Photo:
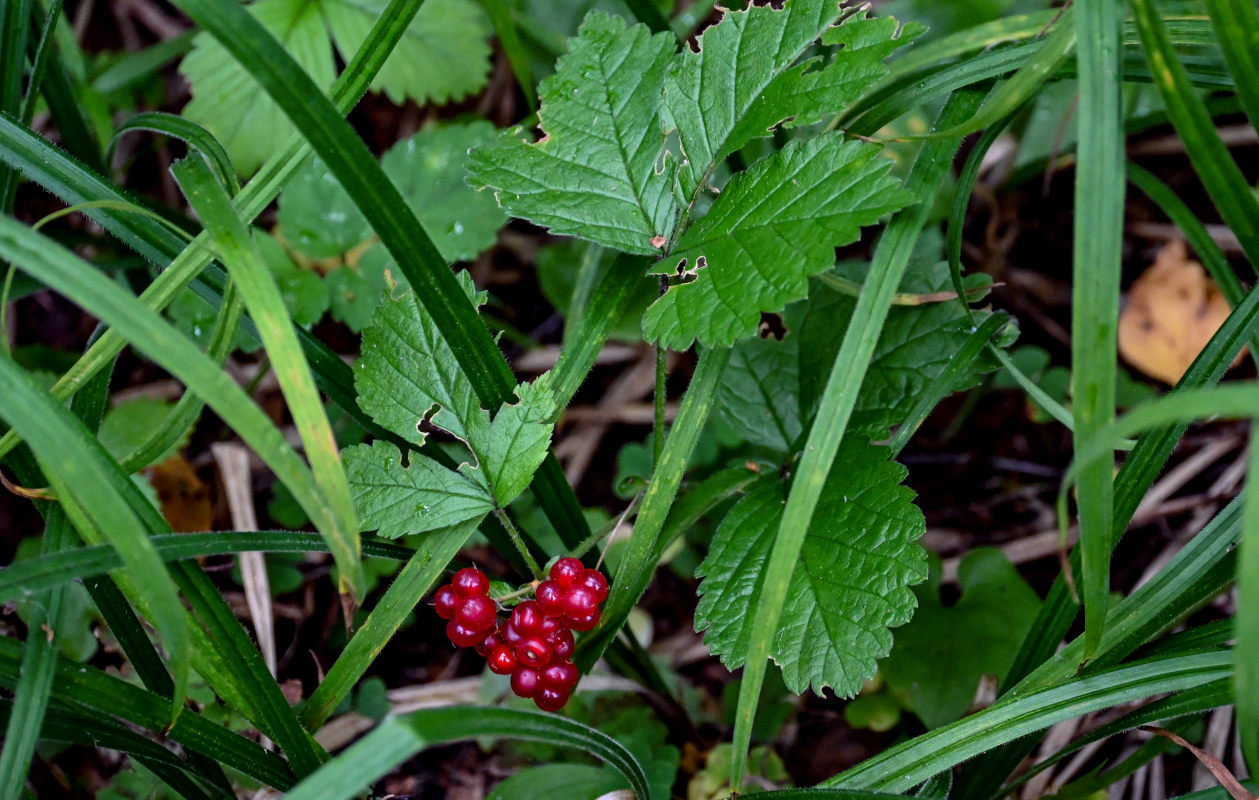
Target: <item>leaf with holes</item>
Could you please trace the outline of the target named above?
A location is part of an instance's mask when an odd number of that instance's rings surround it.
[[[886,458],[886,450],[846,438],[826,484],[791,584],[771,656],[782,669],[785,683],[793,692],[830,687],[838,694],[852,697],[876,670],[876,661],[889,653],[892,642],[891,628],[908,622],[917,604],[909,587],[927,577],[926,554],[918,542],[925,530],[925,519],[912,502],[913,492],[900,485],[907,471]],[[705,632],[704,643],[731,669],[742,665],[769,552],[782,515],[786,490],[781,481],[767,478],[730,510],[714,535],[709,554],[699,568],[701,600],[696,612],[696,630]]]
[[[424,312],[414,294],[408,291],[397,298],[386,298],[363,335],[362,354],[354,372],[360,407],[382,426],[417,445],[424,445],[430,429],[439,429],[464,443],[469,458],[454,471],[419,453],[411,453],[408,464],[396,447],[385,442],[350,447],[344,452],[347,474],[364,526],[391,537],[432,530],[476,518],[509,504],[526,488],[547,453],[557,408],[548,373],[516,387],[517,402],[503,404],[492,417],[481,406],[471,383],[433,321]],[[480,303],[467,272],[459,276],[469,302]]]

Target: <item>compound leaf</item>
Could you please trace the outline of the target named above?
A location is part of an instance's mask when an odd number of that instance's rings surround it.
[[[925,519],[912,502],[913,493],[900,485],[907,471],[886,458],[886,451],[849,437],[842,446],[807,534],[771,654],[782,669],[786,686],[796,693],[832,687],[838,695],[853,696],[876,670],[876,660],[888,654],[892,643],[890,628],[907,622],[916,603],[909,587],[927,576],[926,554],[917,541],[925,531]],[[786,489],[781,481],[765,480],[731,510],[714,535],[709,554],[699,568],[701,600],[696,612],[696,630],[706,630],[705,643],[730,668],[741,666],[761,589],[760,581],[783,510]]]
[[[661,111],[662,90],[674,49],[674,37],[664,33],[652,36],[644,25],[627,28],[620,18],[592,11],[569,44],[569,53],[558,62],[556,72],[540,85],[540,126],[547,135],[534,145],[519,140],[519,130],[506,135],[496,144],[475,149],[470,166],[475,184],[493,187],[500,205],[513,215],[550,228],[554,233],[579,236],[626,252],[655,255],[671,235],[678,204],[673,194],[673,162],[659,163],[665,140]]]
[[[380,425],[419,446],[426,442],[425,424],[446,431],[467,446],[471,458],[452,470],[418,453],[411,454],[409,465],[395,446],[382,441],[345,450],[347,474],[365,527],[390,537],[437,529],[478,517],[513,501],[528,485],[547,452],[557,406],[548,374],[516,387],[517,403],[506,403],[493,415],[481,408],[476,393],[452,351],[411,291],[398,298],[386,297],[363,336],[362,356],[356,365],[355,384],[361,407]],[[458,276],[469,302],[480,302],[466,271]]]
[[[678,172],[683,193],[692,199],[716,164],[755,137],[767,136],[782,122],[806,123],[843,108],[887,72],[882,59],[922,29],[918,26],[897,39],[897,22],[891,18],[867,19],[862,11],[832,29],[844,10],[836,0],[788,0],[781,9],[754,5],[743,11],[726,11],[720,21],[703,32],[697,51],[685,50],[670,73],[666,93],[667,107],[678,130],[685,158]],[[844,45],[828,65],[815,56],[804,57],[820,36],[826,44]]]
[[[280,108],[269,98],[246,68],[232,57],[220,43],[204,31],[195,37],[192,50],[178,68],[190,83],[193,96],[182,115],[201,124],[218,139],[241,174],[251,174],[294,133],[294,127]],[[333,54],[318,4],[299,0],[261,0],[249,6],[249,11],[279,41],[322,90],[330,87],[335,77]]]
[[[787,303],[807,296],[808,277],[834,266],[834,248],[857,240],[862,226],[873,224],[883,215],[901,208],[913,199],[888,173],[892,162],[879,156],[879,148],[866,142],[848,141],[838,132],[795,141],[736,176],[726,186],[707,215],[684,233],[674,254],[658,263],[660,270],[694,279],[672,286],[646,313],[643,323],[646,337],[672,349],[686,350],[696,338],[707,346],[727,346],[754,333],[763,312],[780,311]]]

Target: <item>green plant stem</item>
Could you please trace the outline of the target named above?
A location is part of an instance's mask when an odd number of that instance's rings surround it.
[[[541,580],[545,579],[545,575],[523,539],[519,531],[505,510],[496,507],[493,513],[502,525],[516,549],[536,579]]]

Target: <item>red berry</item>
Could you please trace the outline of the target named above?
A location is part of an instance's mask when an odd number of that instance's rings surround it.
[[[584,632],[592,629],[597,625],[600,618],[600,611],[596,608],[587,615],[579,617],[566,617],[565,620],[573,630]]]
[[[586,569],[578,585],[590,590],[594,593],[596,599],[596,603],[601,603],[607,598],[608,592],[608,585],[605,577],[599,571],[592,569]]]
[[[539,685],[544,689],[549,689],[567,694],[574,688],[580,676],[577,669],[570,661],[561,661],[549,665],[540,671],[539,678]]]
[[[456,621],[453,620],[447,623],[447,634],[450,640],[456,645],[462,647],[470,647],[474,646],[484,638],[484,632],[467,628]]]
[[[542,688],[533,698],[535,703],[540,710],[552,712],[557,711],[565,705],[569,698],[569,693],[556,691],[548,688]]]
[[[593,591],[583,586],[575,586],[567,591],[562,602],[564,616],[571,619],[584,617],[598,609],[598,602]]]
[[[484,573],[474,568],[465,568],[460,570],[454,575],[451,584],[455,592],[464,597],[473,596],[484,596],[488,594],[490,585],[488,579]]]
[[[539,674],[537,670],[526,667],[519,667],[512,674],[510,684],[513,692],[519,697],[530,698],[536,694],[539,688]]]
[[[536,602],[532,601],[524,601],[515,607],[511,613],[510,622],[519,633],[526,636],[541,632],[545,616]]]
[[[504,675],[511,674],[519,667],[519,662],[511,646],[500,644],[494,647],[487,660],[489,669],[496,674]]]
[[[552,648],[545,642],[536,638],[526,638],[515,646],[515,653],[520,662],[528,667],[539,668],[548,664],[552,657]]]
[[[455,614],[455,619],[466,628],[472,630],[485,631],[493,628],[497,619],[495,603],[487,597],[479,596],[471,596],[462,598]]]
[[[487,635],[479,642],[475,645],[475,649],[478,654],[484,657],[488,657],[495,647],[503,643],[499,631],[495,630]]]
[[[509,619],[507,623],[503,625],[500,631],[500,635],[505,643],[513,645],[517,644],[524,638]]]
[[[567,660],[573,653],[575,649],[575,644],[572,632],[566,628],[561,628],[545,639],[552,649],[552,657],[554,661],[560,661]]]
[[[436,613],[441,617],[448,620],[453,619],[459,602],[459,597],[451,586],[446,585],[439,588],[434,596],[434,605]]]
[[[566,589],[575,585],[581,578],[585,571],[585,567],[578,559],[571,557],[564,557],[555,562],[549,572],[550,578]]]
[[[562,601],[565,593],[563,588],[553,580],[547,580],[540,583],[535,591],[536,603],[547,615],[562,615]]]

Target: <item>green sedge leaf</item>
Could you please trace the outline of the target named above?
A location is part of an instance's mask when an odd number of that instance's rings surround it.
[[[891,628],[906,623],[914,613],[915,601],[909,586],[927,578],[926,553],[917,542],[925,530],[925,519],[912,502],[913,493],[900,485],[907,470],[886,458],[886,450],[846,438],[825,486],[795,570],[770,656],[781,666],[786,685],[794,692],[832,687],[838,695],[853,696],[876,671],[876,661],[889,653],[892,642]],[[784,510],[785,486],[778,480],[768,480],[740,500],[715,532],[708,556],[699,568],[701,600],[696,612],[696,629],[705,631],[705,643],[730,669],[740,666],[747,649],[764,567]]]

